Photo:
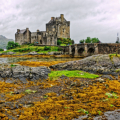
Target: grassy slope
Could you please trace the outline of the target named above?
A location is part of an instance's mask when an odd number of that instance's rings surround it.
[[[1,52],[2,53],[11,52],[15,52],[17,50],[24,50],[26,47],[26,49],[30,48],[30,50],[23,52],[17,52],[15,53],[21,54],[22,53],[26,53],[34,51],[36,51],[36,49],[38,49],[37,53],[47,53],[53,51],[58,51],[58,47],[56,46],[51,46],[51,50],[44,50],[44,46],[34,46],[24,45],[19,46],[21,47],[16,47],[16,48],[5,51]]]

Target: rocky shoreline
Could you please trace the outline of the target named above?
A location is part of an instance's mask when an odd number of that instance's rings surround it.
[[[11,66],[11,64],[7,63],[3,63],[5,64],[1,64],[0,67],[0,81],[5,81],[7,83],[14,83],[18,82],[27,83],[27,80],[32,81],[38,80],[39,79],[44,80],[42,79],[47,79],[48,77],[48,72],[49,74],[51,70],[47,67],[44,66],[36,67],[22,66],[18,64],[15,64]]]
[[[67,54],[69,53],[64,53],[61,51],[56,51],[45,53],[38,53],[34,51],[32,52],[24,53],[21,55],[62,55]],[[3,52],[5,53],[0,53],[0,55],[15,55],[17,53],[15,52]]]
[[[110,74],[114,76],[118,76],[120,67],[120,58],[116,56],[115,56],[111,59],[109,55],[92,55],[94,56],[87,57],[83,59],[75,61],[65,62],[67,63],[61,63],[54,65],[50,66],[51,69],[58,70],[81,70],[92,73],[104,74],[105,75],[110,75]]]
[[[16,95],[22,95],[22,94],[26,89],[30,89],[32,91],[37,91],[35,93],[27,94],[20,98],[12,101],[7,101],[6,98],[10,96],[5,95],[9,93],[1,93],[0,96],[0,100],[2,100],[1,104],[0,102],[0,107],[2,107],[5,111],[5,115],[10,119],[17,120],[22,113],[19,114],[14,111],[18,109],[20,110],[28,107],[35,106],[34,102],[42,100],[41,101],[43,104],[46,99],[47,101],[46,93],[55,92],[57,95],[56,99],[61,95],[63,95],[61,99],[65,101],[65,99],[69,101],[76,100],[74,95],[75,93],[73,92],[77,92],[82,95],[81,91],[85,88],[87,88],[91,85],[95,87],[98,83],[102,83],[100,84],[105,86],[106,91],[108,86],[109,88],[109,84],[106,83],[108,77],[110,82],[115,80],[114,78],[119,79],[119,72],[120,71],[116,72],[120,67],[120,62],[119,57],[115,56],[111,59],[108,55],[95,55],[83,59],[81,60],[57,64],[49,67],[34,67],[22,66],[18,64],[14,64],[12,65],[8,63],[1,64],[0,67],[0,81],[3,81],[7,83],[15,83],[13,84],[21,83],[22,88],[21,89],[17,89],[10,93],[8,94],[12,94],[11,97]],[[69,78],[66,76],[62,75],[57,81],[53,81],[53,83],[58,82],[62,83],[59,85],[52,85],[52,81],[46,82],[48,81],[44,80],[44,82],[39,84],[39,85],[27,87],[25,86],[28,81],[38,81],[40,78],[41,80],[49,78],[48,77],[48,73],[50,73],[51,72],[50,67],[51,69],[60,70],[80,70],[96,73],[105,74],[96,79],[73,78]],[[94,120],[102,119],[106,118],[107,119],[111,118],[116,119],[116,120],[120,118],[119,111],[120,110],[115,110],[117,111],[112,111],[104,112],[104,115],[100,116],[101,115],[94,116]],[[89,119],[91,116],[88,114],[89,115],[81,116],[78,118],[74,118],[73,120]],[[49,84],[53,86],[43,89],[44,83],[47,86]],[[56,100],[54,95],[50,98]],[[45,116],[46,120],[50,117]],[[11,113],[12,114],[8,114],[10,109]],[[108,75],[113,73],[113,76]],[[93,93],[94,97],[98,97],[94,95]],[[79,88],[80,92],[78,90]],[[120,82],[119,80],[117,81]]]

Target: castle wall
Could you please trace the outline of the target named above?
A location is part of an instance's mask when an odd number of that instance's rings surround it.
[[[15,42],[19,43],[21,45],[27,43],[36,43],[44,45],[57,45],[57,38],[70,38],[70,22],[65,19],[63,14],[61,14],[60,17],[51,17],[51,21],[50,19],[49,23],[46,24],[46,31],[41,31],[37,30],[37,32],[33,32],[31,33],[28,28],[27,28],[23,30],[21,30],[17,29],[17,33],[15,35]]]
[[[58,27],[58,32],[57,37],[60,38],[70,38],[70,26],[69,28],[70,25],[69,24],[71,23],[67,22],[62,23],[64,24],[59,24]]]

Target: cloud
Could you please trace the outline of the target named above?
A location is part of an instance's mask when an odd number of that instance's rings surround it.
[[[45,28],[45,24],[52,18],[50,17],[57,17],[61,15],[59,14],[64,14],[66,20],[70,21],[70,26],[71,38],[75,40],[76,44],[77,42],[78,44],[79,40],[84,39],[88,37],[95,37],[99,38],[102,42],[113,42],[113,44],[116,40],[117,34],[120,30],[119,22],[120,20],[120,12],[119,14],[120,9],[119,4],[120,6],[120,0],[115,2],[116,1],[108,0],[84,0],[86,1],[80,0],[29,0],[1,0],[0,5],[0,16],[1,14],[0,21],[0,34],[5,36],[9,38],[15,39],[15,35],[14,35],[17,29],[25,29],[26,27],[30,27],[29,28],[32,32],[37,30],[38,29],[42,31],[44,31],[46,27]]]

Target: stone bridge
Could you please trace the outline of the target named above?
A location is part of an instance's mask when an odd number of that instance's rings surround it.
[[[62,49],[64,53],[67,53],[73,56],[88,56],[98,54],[107,54],[116,53],[120,54],[120,44],[118,43],[85,43],[83,44],[77,44],[66,46],[61,46]]]

